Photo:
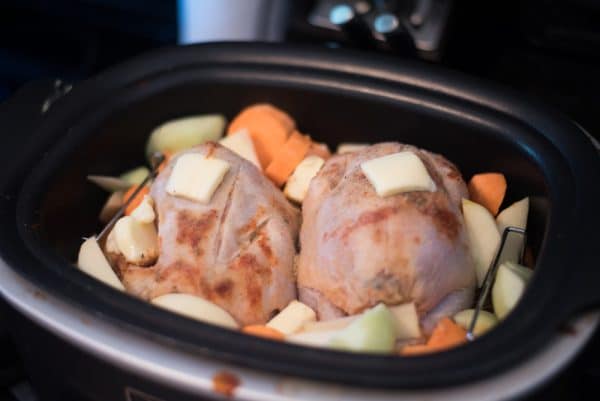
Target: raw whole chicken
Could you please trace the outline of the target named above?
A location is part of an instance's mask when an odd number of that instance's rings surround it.
[[[426,334],[440,318],[471,306],[476,282],[475,268],[469,252],[463,218],[460,207],[462,197],[468,197],[467,188],[457,168],[442,156],[399,143],[381,143],[357,152],[331,157],[312,181],[303,203],[303,223],[300,235],[301,250],[298,263],[298,284],[300,300],[314,308],[322,320],[358,313],[380,302],[390,305],[414,301]],[[380,198],[360,168],[361,162],[401,151],[412,151],[422,160],[437,187],[436,192],[416,191]]]
[[[196,295],[211,301],[225,309],[242,325],[264,323],[296,297],[296,290],[293,267],[300,220],[299,212],[285,199],[283,195],[254,165],[216,143],[207,143],[185,152],[194,152],[228,161],[231,166],[209,203],[205,204],[170,195],[165,190],[178,154],[157,177],[150,190],[158,217],[159,257],[155,264],[147,267],[130,264],[120,255],[108,253],[117,268],[127,291],[144,299],[151,299],[167,293],[184,293]]]

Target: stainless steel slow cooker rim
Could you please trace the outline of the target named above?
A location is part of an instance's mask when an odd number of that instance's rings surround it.
[[[236,391],[236,398],[252,400],[311,400],[317,395],[324,401],[341,399],[354,400],[372,399],[391,400],[413,399],[417,396],[448,400],[490,400],[509,399],[532,391],[549,380],[573,359],[590,338],[600,322],[600,311],[577,318],[573,323],[576,329],[574,334],[556,334],[555,339],[548,343],[546,347],[518,366],[482,380],[453,387],[424,390],[384,390],[361,388],[288,377],[266,372],[258,372],[254,370],[216,361],[203,356],[191,355],[123,328],[113,322],[99,318],[44,291],[17,274],[4,260],[0,258],[0,293],[9,304],[45,329],[83,350],[110,363],[156,381],[163,385],[183,389],[193,394],[212,393],[212,375],[223,370],[236,374],[241,380],[241,385]]]

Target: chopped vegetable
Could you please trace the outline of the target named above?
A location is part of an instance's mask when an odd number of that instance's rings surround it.
[[[128,182],[120,178],[113,177],[109,176],[95,175],[88,175],[87,179],[101,188],[109,192],[113,192],[117,191],[126,190],[131,186]]]
[[[316,313],[309,307],[301,302],[294,300],[279,313],[268,322],[266,326],[276,330],[282,333],[286,336],[297,332],[301,330],[305,324],[316,321]]]
[[[125,210],[125,215],[129,216],[141,203],[146,195],[149,193],[149,186],[144,186],[135,196],[128,205]],[[136,190],[138,186],[132,186],[124,195],[124,201],[126,202],[132,197]]]
[[[474,336],[479,336],[483,334],[490,329],[496,325],[498,321],[497,317],[493,314],[487,311],[481,310],[478,315],[478,316],[473,332]],[[473,309],[466,309],[455,314],[453,318],[455,322],[466,330],[468,330],[469,326],[471,323],[475,310]]]
[[[228,328],[235,329],[239,327],[237,323],[229,313],[216,304],[194,295],[174,293],[175,294],[166,294],[158,297],[151,300],[151,303],[155,305],[186,317]]]
[[[421,337],[421,333],[419,319],[416,309],[415,304],[411,302],[391,307],[389,309],[394,318],[395,336],[397,340],[403,340],[417,338]]]
[[[283,185],[293,172],[296,167],[305,157],[309,149],[311,141],[307,136],[301,135],[298,131],[291,133],[291,135],[275,156],[265,171],[266,176],[270,178],[277,186]]]
[[[268,104],[257,104],[248,107],[240,112],[233,120],[229,126],[227,131],[228,135],[233,135],[244,128],[248,130],[252,138],[257,155],[263,169],[267,167],[276,156],[286,141],[288,137],[295,128],[295,122],[284,112]]]
[[[252,139],[247,129],[244,128],[240,131],[227,136],[220,141],[221,145],[231,150],[240,156],[254,164],[257,168],[262,169],[256,153]]]
[[[109,263],[106,259],[95,237],[90,237],[84,241],[79,250],[77,266],[82,271],[100,281],[114,288],[124,291],[125,289],[122,283],[112,269]]]
[[[273,340],[281,341],[285,339],[285,337],[283,333],[271,327],[263,325],[248,325],[243,328],[242,332],[253,335]]]
[[[122,174],[119,178],[124,181],[128,183],[130,186],[135,185],[139,185],[147,178],[150,173],[149,169],[145,166],[141,166],[128,171]]]
[[[373,308],[366,311],[354,321],[346,328],[337,333],[330,341],[330,346],[338,349],[359,352],[385,353],[390,352],[394,349],[395,337],[394,317],[385,305],[380,303]]]
[[[380,197],[392,196],[403,192],[420,191],[428,191],[432,192],[436,191],[436,184],[431,178],[425,166],[419,157],[415,153],[408,151],[404,151],[380,157],[363,162],[360,166],[363,172]]]
[[[146,155],[148,159],[155,152],[168,153],[173,154],[178,152],[209,141],[217,141],[222,137],[226,122],[225,116],[216,114],[211,114],[207,115],[191,116],[171,120],[162,124],[153,130],[146,145]]]
[[[154,201],[150,195],[145,195],[142,202],[135,208],[131,214],[131,218],[132,217],[139,222],[144,223],[151,223],[155,221],[156,215],[154,211]]]
[[[325,162],[320,156],[308,156],[297,165],[294,171],[287,181],[284,190],[284,194],[290,199],[299,203],[302,203],[307,192],[311,181],[321,168]]]
[[[207,157],[198,153],[187,153],[178,157],[175,163],[167,184],[166,192],[171,195],[180,197],[206,204],[209,203],[214,193],[223,180],[230,168],[230,164],[223,160],[211,157]]]
[[[526,229],[529,209],[529,198],[527,197],[514,203],[500,212],[496,218],[496,222],[500,233],[502,234],[506,228],[510,226]]]
[[[469,246],[472,257],[475,264],[478,283],[480,287],[498,249],[501,238],[496,225],[494,218],[486,208],[474,202],[463,198],[462,203],[463,213],[469,242]]]
[[[505,262],[499,266],[494,284],[492,288],[492,302],[496,316],[501,319],[505,318],[511,310],[515,307],[523,293],[526,285],[533,273],[530,269],[512,262]]]
[[[507,186],[506,180],[503,174],[499,173],[481,173],[473,176],[469,182],[468,187],[471,200],[483,206],[490,211],[492,215],[496,216],[504,198],[506,192]]]
[[[436,325],[426,345],[409,345],[403,348],[401,353],[404,355],[414,355],[445,350],[461,344],[466,341],[466,330],[447,317],[443,317]]]

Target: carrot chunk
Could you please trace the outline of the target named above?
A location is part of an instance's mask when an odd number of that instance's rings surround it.
[[[265,172],[266,176],[272,180],[277,186],[283,185],[292,173],[296,167],[304,158],[308,152],[311,144],[310,138],[295,131],[285,143],[273,160],[268,166]]]
[[[279,341],[284,340],[285,337],[284,334],[277,330],[264,325],[256,325],[249,325],[242,328],[242,332],[248,334]]]
[[[466,341],[466,330],[452,321],[449,317],[444,317],[438,322],[426,344],[410,345],[404,347],[401,352],[402,355],[415,355],[440,351],[456,346]]]
[[[128,205],[125,210],[125,215],[131,215],[131,214],[143,200],[145,195],[149,193],[149,186],[144,186],[137,194]],[[133,186],[128,189],[123,198],[126,203],[135,191],[138,186]]]
[[[504,175],[500,173],[484,173],[474,175],[469,182],[468,187],[471,200],[487,208],[494,216],[497,215],[505,195],[507,187],[507,183]]]
[[[286,141],[289,135],[295,128],[295,122],[284,112],[268,104],[257,104],[248,107],[241,111],[233,120],[229,126],[227,131],[228,135],[238,132],[244,128],[248,130],[252,139],[259,160],[264,170],[277,154]]]

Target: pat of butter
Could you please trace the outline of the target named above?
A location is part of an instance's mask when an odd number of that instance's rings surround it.
[[[322,167],[325,161],[320,157],[312,155],[314,156],[309,156],[300,162],[288,180],[284,189],[284,193],[288,198],[297,202],[301,203],[305,197],[312,179]]]
[[[405,151],[384,156],[361,163],[361,169],[373,186],[377,194],[382,197],[389,196],[404,192],[419,191],[427,191],[434,192],[436,189],[436,185],[429,175],[425,166],[419,157],[412,152]]]
[[[213,194],[221,183],[230,166],[229,162],[214,158],[208,158],[198,153],[190,153],[182,155],[178,158],[169,178],[167,185],[166,191],[171,195],[185,198],[203,203],[209,203]]]
[[[248,130],[244,128],[233,133],[220,140],[220,144],[257,166],[260,169],[262,169],[256,153],[254,145]]]
[[[119,251],[125,258],[129,262],[134,264],[143,265],[151,263],[158,257],[159,251],[158,237],[156,229],[153,223],[141,223],[131,216],[125,216],[118,220],[113,229],[114,233],[114,241]]]
[[[134,210],[131,215],[134,219],[142,223],[151,223],[155,221],[156,215],[153,207],[154,203],[152,197],[148,195],[145,195],[142,201]]]
[[[308,306],[298,301],[294,300],[285,308],[268,322],[266,326],[277,330],[287,336],[295,333],[301,330],[305,324],[316,321],[316,313]]]

